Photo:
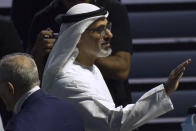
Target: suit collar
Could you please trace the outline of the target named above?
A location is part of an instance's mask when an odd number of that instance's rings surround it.
[[[38,86],[36,86],[30,90],[23,95],[17,102],[15,105],[14,109],[14,113],[17,114],[19,112],[20,112],[22,106],[25,101],[26,100],[35,92],[39,90],[41,88]]]

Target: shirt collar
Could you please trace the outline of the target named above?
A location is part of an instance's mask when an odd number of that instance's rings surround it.
[[[14,113],[16,114],[20,111],[22,106],[26,99],[30,96],[35,92],[41,88],[38,86],[36,86],[27,92],[21,97],[20,98],[17,102],[14,107]]]

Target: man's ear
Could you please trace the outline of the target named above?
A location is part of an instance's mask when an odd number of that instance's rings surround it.
[[[15,90],[14,85],[10,82],[8,82],[9,93],[10,92],[13,96],[15,94]]]

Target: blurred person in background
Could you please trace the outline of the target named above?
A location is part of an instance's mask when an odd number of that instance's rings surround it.
[[[183,131],[196,131],[196,105],[188,109],[187,116],[186,120],[181,124],[182,130]]]
[[[26,49],[27,42],[28,36],[28,32],[31,25],[34,14],[48,5],[52,0],[13,0],[12,3],[11,15],[11,19],[13,20],[14,25],[15,25],[18,32],[21,40],[22,40],[24,48]]]

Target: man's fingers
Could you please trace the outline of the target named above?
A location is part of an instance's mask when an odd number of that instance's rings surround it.
[[[181,70],[187,66],[191,61],[191,59],[187,59],[186,61],[181,64],[176,68],[174,72],[175,74],[179,74],[180,71],[181,73]]]
[[[56,42],[56,39],[48,39],[44,40],[44,41],[42,45],[42,47],[43,49],[48,48],[52,48],[53,47],[55,42]]]
[[[179,68],[178,67],[174,75],[174,78],[178,81],[183,75],[187,65],[191,62],[191,59],[187,59],[186,61],[181,64]]]
[[[177,79],[178,78],[180,74],[184,73],[184,72],[186,68],[185,67],[180,70],[179,71],[179,72],[175,74],[174,78]]]
[[[52,36],[53,34],[53,32],[46,30],[44,30],[40,32],[40,34],[42,37],[46,35]]]
[[[53,32],[49,30],[42,30],[38,35],[38,39],[46,39],[54,37],[53,36]]]
[[[176,70],[175,68],[175,73],[179,72],[179,70],[180,70],[187,65],[188,65],[187,59],[186,61],[177,66]]]
[[[187,59],[186,61],[181,64],[173,70],[172,71],[169,76],[169,77],[167,81],[164,85],[167,93],[169,95],[178,88],[179,80],[183,75],[187,65],[191,62],[191,59]]]
[[[169,78],[175,80],[173,81],[178,81],[178,78],[179,80],[182,76],[180,75],[183,74],[185,70],[187,65],[191,62],[191,59],[187,59],[186,61],[181,64],[176,68],[171,72],[173,73],[171,73]]]
[[[183,76],[184,72],[181,72],[181,73],[177,75],[176,80],[177,81]]]
[[[175,72],[174,76],[178,76],[180,73],[185,71],[186,70],[186,66],[182,66],[179,70],[178,68],[178,71]]]
[[[46,30],[52,32],[54,31],[52,29],[48,27]]]

